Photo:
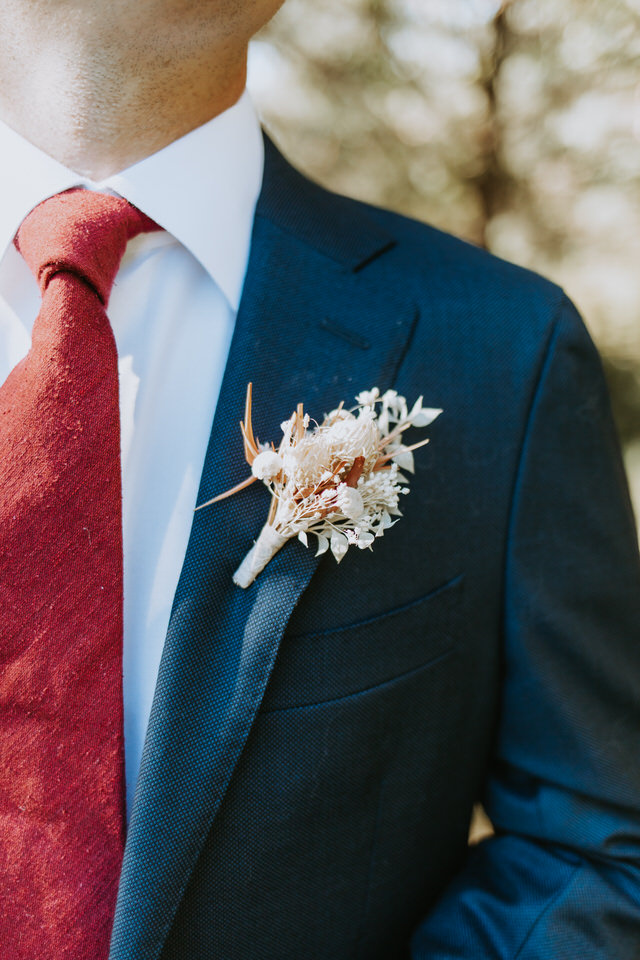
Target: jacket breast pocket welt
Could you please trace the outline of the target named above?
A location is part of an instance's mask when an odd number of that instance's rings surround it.
[[[464,579],[462,574],[413,601],[370,618],[342,627],[296,636],[284,635],[262,706],[262,713],[323,703],[361,693],[435,663],[452,651],[459,636]]]

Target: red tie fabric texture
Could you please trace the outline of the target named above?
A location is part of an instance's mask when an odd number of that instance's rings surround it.
[[[103,960],[107,957],[125,836],[125,796],[122,687],[122,524],[118,373],[116,344],[105,308],[128,239],[158,227],[124,199],[75,189],[45,201],[28,215],[17,234],[16,245],[39,282],[43,304],[33,327],[32,348],[0,388],[0,955],[6,960],[32,960],[42,957],[70,960]]]

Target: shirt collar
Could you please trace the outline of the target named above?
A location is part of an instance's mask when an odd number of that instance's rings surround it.
[[[218,116],[141,161],[98,183],[90,180],[67,168],[0,122],[0,154],[3,159],[3,176],[0,185],[0,257],[10,244],[20,224],[29,211],[47,197],[75,186],[114,192],[126,198],[172,235],[195,256],[220,288],[234,311],[238,308],[247,264],[254,213],[263,177],[264,149],[259,122],[249,95],[246,90],[235,105]]]

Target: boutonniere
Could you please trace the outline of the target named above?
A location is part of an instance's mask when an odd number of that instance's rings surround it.
[[[345,410],[343,401],[319,423],[310,419],[301,404],[281,426],[282,436],[278,446],[259,443],[254,436],[252,425],[252,385],[248,383],[244,419],[240,424],[246,459],[252,474],[240,484],[199,506],[198,510],[234,494],[259,479],[271,490],[272,498],[267,520],[258,537],[233,577],[234,583],[243,588],[248,587],[283,545],[295,536],[307,547],[310,535],[317,538],[316,556],[330,550],[339,563],[351,545],[365,550],[400,518],[399,497],[409,492],[407,478],[401,471],[414,472],[413,451],[429,442],[427,438],[408,446],[402,443],[402,434],[410,427],[426,427],[443,411],[424,407],[420,396],[409,411],[405,399],[392,389],[382,394],[375,387],[356,396],[356,406]]]

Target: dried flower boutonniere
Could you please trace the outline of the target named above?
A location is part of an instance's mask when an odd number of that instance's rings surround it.
[[[301,404],[281,426],[283,436],[277,449],[273,444],[260,444],[252,433],[252,386],[248,383],[244,420],[240,423],[246,459],[251,468],[251,476],[235,487],[196,508],[200,509],[235,493],[257,480],[261,480],[271,491],[272,499],[268,518],[257,539],[233,577],[235,584],[247,588],[286,541],[296,536],[307,547],[310,534],[318,537],[317,555],[330,550],[339,563],[351,545],[366,549],[400,518],[399,496],[408,493],[407,480],[400,470],[413,472],[413,450],[428,443],[428,438],[407,447],[402,442],[402,433],[410,427],[426,427],[443,411],[424,407],[420,396],[409,411],[404,397],[391,389],[382,394],[377,387],[356,396],[357,406],[347,410],[342,403],[319,423],[311,420]]]

